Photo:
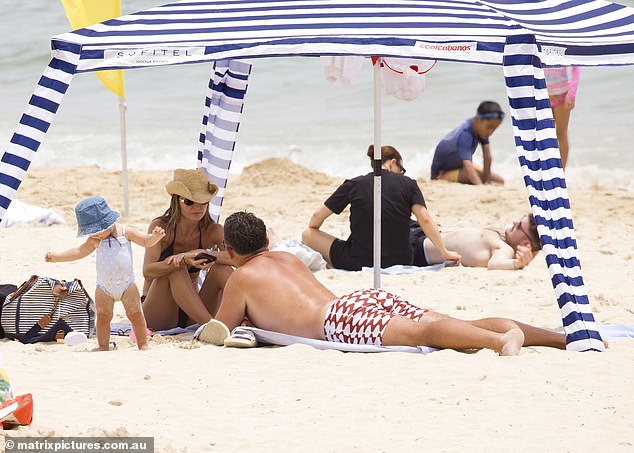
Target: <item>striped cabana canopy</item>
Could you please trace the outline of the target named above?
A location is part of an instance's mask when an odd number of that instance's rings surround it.
[[[252,59],[266,57],[342,55],[419,58],[499,65],[505,79],[518,157],[560,310],[569,350],[603,350],[583,282],[567,191],[542,67],[562,65],[634,65],[634,9],[600,0],[499,0],[485,1],[463,0],[183,0],[52,37],[52,59],[45,70],[0,161],[0,220],[4,215],[40,145],[75,74],[100,70],[209,62],[213,64],[199,140],[198,161],[221,189],[211,207],[212,215],[218,218],[238,129]]]
[[[634,64],[634,14],[632,8],[598,0],[547,1],[391,0],[368,1],[364,0],[190,1],[185,0],[154,8],[53,37],[52,51],[69,51],[79,56],[76,72],[245,58],[298,55],[315,56],[328,54],[347,55],[415,57],[502,65],[507,38],[530,35],[541,48],[542,63],[590,65]]]

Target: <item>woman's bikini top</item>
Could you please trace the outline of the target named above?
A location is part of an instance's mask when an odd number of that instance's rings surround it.
[[[176,225],[174,228],[174,236],[172,241],[166,249],[162,251],[158,261],[163,261],[168,257],[174,255],[174,244],[176,236]],[[198,248],[201,249],[203,248],[202,243],[202,230],[203,229],[199,228],[199,243]],[[188,273],[192,274],[200,271],[200,269],[194,266],[188,268]]]

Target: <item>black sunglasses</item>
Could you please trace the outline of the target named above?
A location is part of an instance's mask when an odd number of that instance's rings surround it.
[[[400,163],[396,162],[396,166],[399,168],[401,176],[402,174],[403,176],[406,172],[406,170]]]
[[[191,206],[195,204],[198,204],[203,205],[206,203],[197,203],[189,199],[182,197],[179,199],[187,206]]]
[[[518,229],[524,234],[531,244],[533,246],[538,245],[535,240],[527,230],[522,226],[522,220],[527,217],[523,217],[519,222],[517,225],[517,229]]]

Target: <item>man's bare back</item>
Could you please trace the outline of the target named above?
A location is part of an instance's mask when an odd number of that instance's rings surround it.
[[[337,297],[318,281],[306,266],[295,256],[286,252],[262,251],[247,260],[236,269],[228,280],[224,291],[222,304],[216,318],[232,329],[240,324],[245,316],[255,325],[263,329],[315,339],[323,339],[325,313],[329,303]]]

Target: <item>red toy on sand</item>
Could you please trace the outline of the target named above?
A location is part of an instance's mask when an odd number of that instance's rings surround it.
[[[32,423],[33,407],[33,399],[31,394],[23,394],[4,402],[0,407],[0,421],[2,425],[2,429],[11,429],[23,425],[29,425]]]

